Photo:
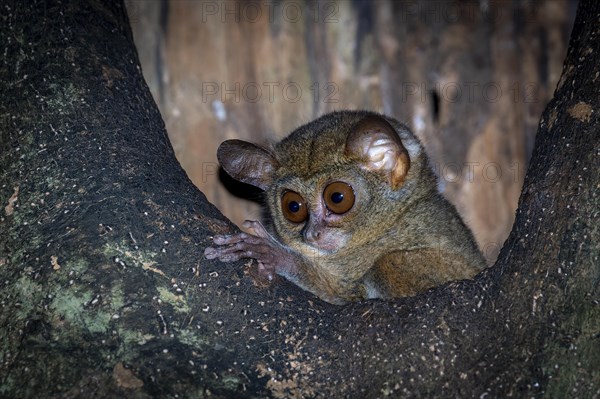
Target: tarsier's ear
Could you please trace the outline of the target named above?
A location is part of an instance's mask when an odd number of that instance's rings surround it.
[[[386,177],[392,189],[396,189],[401,186],[408,172],[410,165],[410,159],[407,152],[394,128],[386,120],[381,117],[373,115],[369,115],[358,122],[353,128],[347,139],[345,151],[346,155],[360,160],[364,169],[381,174]]]
[[[236,180],[252,185],[264,190],[272,183],[273,174],[274,170],[278,167],[278,163],[274,156],[267,150],[254,144],[240,140],[227,140],[220,145],[217,151],[217,157],[220,164],[227,173]]]

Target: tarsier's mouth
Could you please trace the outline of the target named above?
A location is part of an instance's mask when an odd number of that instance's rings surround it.
[[[321,239],[315,240],[309,240],[303,239],[304,246],[309,248],[309,251],[316,251],[325,254],[329,254],[334,253],[338,251],[345,246],[347,241],[346,237],[342,236],[329,236]]]

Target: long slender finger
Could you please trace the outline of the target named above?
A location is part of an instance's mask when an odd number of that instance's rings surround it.
[[[243,241],[249,235],[246,233],[238,233],[240,234],[228,235],[217,235],[213,237],[213,242],[217,245],[225,245],[234,244],[238,242]]]
[[[239,234],[228,236],[222,236],[218,235],[213,238],[213,243],[217,245],[233,245],[238,243],[245,242],[252,244],[260,244],[265,242],[265,238],[253,235],[246,233],[239,233]]]
[[[228,240],[222,244],[220,244],[223,241],[218,240],[220,246],[216,247],[210,247],[205,250],[205,254],[208,249],[209,254],[215,251],[219,251],[222,253],[228,253],[234,251],[245,251],[254,247],[264,247],[266,251],[269,247],[266,240],[262,238],[247,234],[246,234],[244,239],[239,241],[235,240]]]
[[[260,241],[256,243],[250,242],[239,242],[228,246],[218,247],[209,247],[205,249],[204,254],[207,259],[218,259],[224,262],[229,262],[244,258],[253,258],[258,260],[271,261],[272,255],[269,247],[265,245],[263,240],[257,240]]]
[[[246,257],[245,252],[237,250],[234,248],[229,247],[227,248],[207,248],[205,251],[205,257],[208,259],[218,259],[222,262],[232,262]]]

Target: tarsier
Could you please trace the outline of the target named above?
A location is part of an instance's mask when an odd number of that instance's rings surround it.
[[[270,149],[240,140],[227,140],[220,145],[217,155],[222,168],[236,180],[264,189],[267,216],[264,225],[257,221],[245,221],[243,227],[252,232],[213,237],[214,246],[205,249],[206,258],[230,262],[245,258],[252,258],[258,261],[259,274],[271,280],[276,273],[330,303],[339,304],[369,298],[387,298],[412,296],[448,281],[473,277],[486,264],[472,236],[453,206],[438,193],[436,179],[422,145],[406,126],[389,117],[365,111],[341,111],[325,115],[299,128]]]

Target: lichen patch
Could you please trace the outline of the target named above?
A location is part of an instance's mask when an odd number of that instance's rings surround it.
[[[121,362],[118,362],[113,369],[113,377],[119,387],[131,389],[137,389],[142,388],[144,384],[142,380],[136,377],[130,369],[126,369]]]
[[[14,191],[10,198],[8,199],[8,203],[5,207],[5,212],[6,216],[11,216],[14,212],[14,204],[17,202],[18,198],[19,190],[19,186],[14,186]]]
[[[53,255],[51,257],[51,264],[54,271],[57,271],[61,269],[61,266],[58,261],[58,257]]]
[[[580,101],[576,104],[568,109],[568,114],[572,117],[582,122],[589,123],[590,119],[593,112],[592,106],[586,103]]]
[[[153,262],[142,262],[142,267],[144,270],[148,270],[158,274],[164,277],[166,277],[165,273],[159,269],[153,266],[157,263]]]

